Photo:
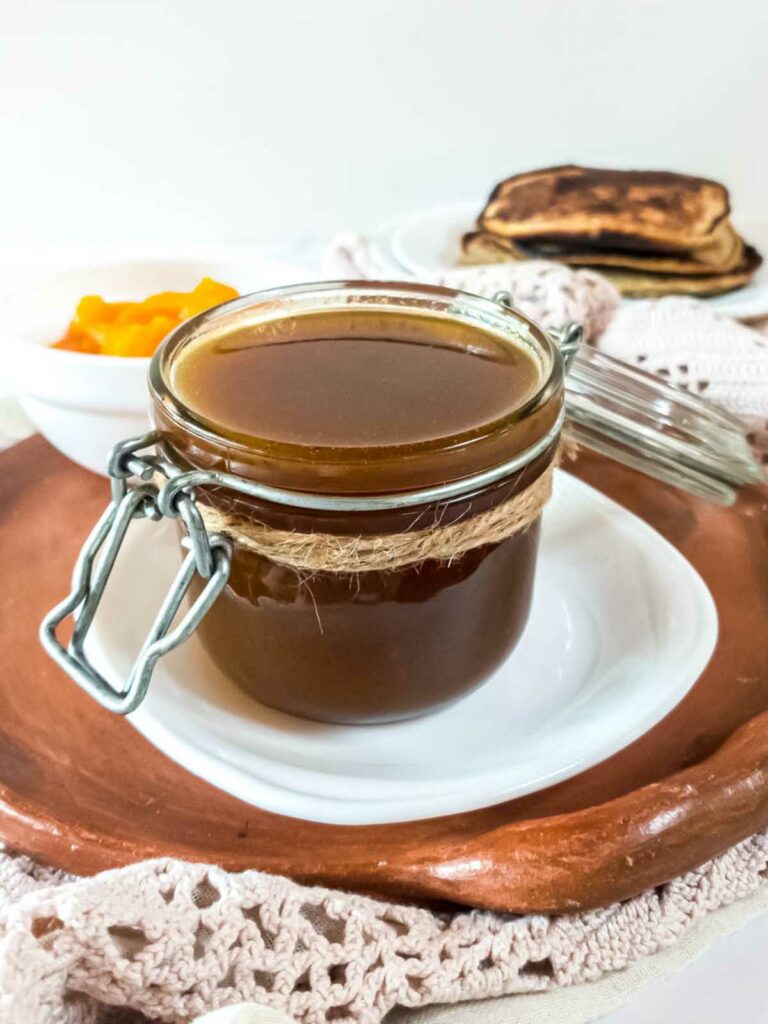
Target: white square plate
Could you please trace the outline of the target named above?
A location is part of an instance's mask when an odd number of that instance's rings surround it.
[[[374,726],[336,726],[304,721],[264,707],[244,694],[217,670],[195,637],[158,665],[145,703],[130,717],[136,728],[169,757],[221,789],[268,811],[318,821],[354,825],[403,821],[467,811],[531,793],[579,773],[619,751],[661,720],[691,688],[711,656],[717,637],[717,613],[706,585],[679,552],[643,521],[569,474],[557,471],[554,498],[545,512],[539,568],[530,622],[519,646],[484,686],[445,710],[408,722]],[[91,634],[90,654],[113,686],[124,680],[181,557],[173,524],[141,521],[129,533]]]

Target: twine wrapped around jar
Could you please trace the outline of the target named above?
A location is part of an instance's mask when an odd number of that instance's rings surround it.
[[[278,564],[310,572],[358,573],[370,571],[389,571],[430,560],[451,561],[474,548],[499,542],[531,525],[539,516],[551,495],[555,460],[529,486],[506,501],[474,516],[445,525],[438,522],[424,530],[407,530],[400,533],[366,536],[341,536],[324,533],[304,533],[276,529],[261,522],[199,503],[199,508],[208,532],[223,533],[238,545],[263,556]]]

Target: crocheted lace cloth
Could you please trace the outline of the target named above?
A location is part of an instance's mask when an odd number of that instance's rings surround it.
[[[298,1024],[377,1024],[390,1009],[552,989],[592,980],[676,942],[699,917],[768,885],[768,833],[757,834],[707,865],[637,898],[597,911],[553,918],[463,911],[447,915],[298,884],[252,871],[233,875],[217,868],[168,860],[152,861],[74,881],[20,858],[0,857],[0,1019],[5,1024],[116,1024],[118,1018],[104,1007],[131,1007],[153,1020],[182,1024],[209,1010],[242,1001],[259,1002],[287,1012]]]
[[[0,854],[0,1023],[5,1024],[115,1024],[137,1020],[125,1007],[164,1024],[180,1024],[229,1004],[252,1001],[281,1010],[301,1024],[377,1024],[390,1009],[553,989],[599,978],[677,941],[699,917],[768,885],[768,833],[760,833],[712,862],[645,895],[602,910],[553,918],[461,911],[448,915],[295,884],[255,872],[228,874],[215,867],[166,860],[143,863],[88,879],[74,879],[16,856]],[[762,332],[719,316],[700,301],[675,298],[640,304],[622,304],[616,290],[598,275],[545,262],[448,271],[434,281],[490,295],[504,288],[523,311],[548,327],[578,319],[592,344],[707,396],[749,421],[755,446],[768,458],[768,344]],[[336,276],[378,276],[368,246],[360,239],[344,238],[334,246],[328,266]]]

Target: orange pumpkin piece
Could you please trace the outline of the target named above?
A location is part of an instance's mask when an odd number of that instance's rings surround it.
[[[209,278],[203,278],[191,292],[163,292],[152,295],[139,302],[107,302],[102,297],[93,295],[83,297],[78,304],[73,318],[64,337],[55,343],[53,347],[77,352],[127,357],[150,357],[165,337],[177,326],[192,316],[237,297],[239,293],[235,289]]]
[[[104,334],[104,339],[101,346],[101,354],[117,356],[138,357],[150,357],[162,341],[178,324],[178,319],[165,316],[155,316],[148,322],[114,326]]]
[[[237,291],[210,278],[204,278],[189,295],[185,297],[186,301],[182,311],[185,319],[239,296]]]

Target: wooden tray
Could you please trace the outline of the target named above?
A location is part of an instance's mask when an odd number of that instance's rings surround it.
[[[108,714],[79,690],[43,653],[36,636],[41,617],[65,593],[78,547],[107,500],[107,482],[74,466],[37,437],[0,454],[0,835],[9,844],[81,875],[160,855],[215,862],[229,869],[259,868],[309,882],[414,900],[445,900],[512,911],[557,911],[602,905],[628,897],[702,863],[768,823],[768,488],[752,488],[732,510],[712,506],[592,454],[582,455],[573,471],[650,522],[688,557],[708,583],[719,609],[721,638],[710,665],[683,703],[651,732],[607,762],[549,790],[488,809],[427,821],[375,827],[337,827],[297,821],[256,810],[194,778],[150,746],[125,720]]]

